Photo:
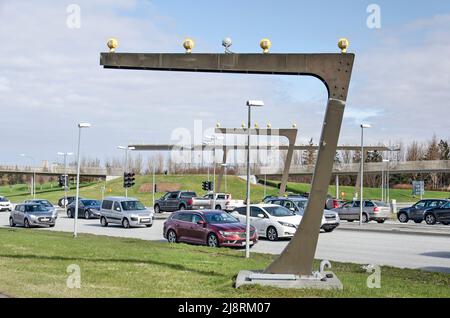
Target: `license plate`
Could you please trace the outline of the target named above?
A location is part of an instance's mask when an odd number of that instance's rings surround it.
[[[141,223],[147,223],[151,220],[147,218],[145,219],[141,219]]]
[[[42,218],[41,221],[46,222],[50,221],[49,220],[48,218]]]
[[[199,209],[204,209],[204,207],[202,206],[200,206]]]

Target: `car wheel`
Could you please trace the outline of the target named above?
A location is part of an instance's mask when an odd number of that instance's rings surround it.
[[[153,226],[153,224],[147,224],[146,227],[149,228]]]
[[[90,219],[90,215],[88,211],[85,211],[84,216],[85,219]]]
[[[447,226],[448,225],[450,224],[449,222],[441,222],[442,224]]]
[[[213,233],[212,233],[208,235],[207,242],[207,246],[212,247],[219,247],[219,244],[217,236]]]
[[[161,214],[160,207],[157,203],[154,207],[154,212],[159,214],[160,212]]]
[[[400,213],[400,215],[399,213],[397,217],[399,221],[399,222],[403,223],[407,223],[409,220],[409,218],[407,214],[405,213]]]
[[[354,222],[354,220],[347,220],[347,222],[351,222],[350,223]]]
[[[127,229],[130,228],[130,224],[127,218],[124,218],[122,222],[122,226]]]
[[[385,223],[385,220],[377,220],[377,223],[381,224]]]
[[[415,223],[420,224],[424,221],[422,220],[414,220]]]
[[[363,213],[362,216],[362,223],[368,223],[369,221],[368,215],[365,213]]]
[[[10,227],[15,227],[16,225],[14,222],[12,217],[9,218],[9,223]]]
[[[74,211],[71,210],[67,210],[67,216],[70,218],[74,218]]]
[[[184,210],[187,208],[183,205],[180,205],[179,208],[179,210]]]
[[[216,205],[215,208],[215,210],[222,210],[221,206],[220,205]]]
[[[436,219],[434,215],[432,214],[427,214],[425,217],[425,222],[429,225],[435,225],[436,223]]]
[[[100,220],[101,226],[103,227],[107,227],[108,225],[108,223],[105,217],[101,217]]]
[[[334,231],[334,228],[326,228],[328,229],[324,229],[324,230],[326,233],[330,233]]]
[[[169,243],[177,243],[178,241],[177,236],[174,230],[169,230],[167,234],[167,239]]]
[[[275,228],[271,226],[267,230],[267,235],[266,233],[267,238],[271,241],[275,241],[278,240],[278,234],[276,228]]]
[[[25,218],[24,223],[24,227],[26,228],[30,228],[30,224],[27,218],[26,220]]]

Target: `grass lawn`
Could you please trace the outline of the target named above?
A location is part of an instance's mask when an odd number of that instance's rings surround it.
[[[142,240],[86,235],[82,234],[74,240],[69,233],[52,232],[39,230],[11,229],[0,229],[0,292],[17,297],[215,297],[260,297],[264,298],[277,297],[450,297],[450,275],[446,274],[383,267],[381,273],[381,289],[370,289],[366,287],[366,281],[369,274],[362,271],[359,265],[333,263],[333,270],[341,280],[344,286],[344,291],[289,290],[255,286],[233,289],[234,278],[240,269],[263,269],[272,261],[274,256],[253,253],[250,260],[244,260],[242,252],[223,248],[218,249],[180,244],[171,245],[163,242],[150,242]],[[81,289],[67,289],[66,282],[68,277],[67,268],[72,263],[81,267]]]
[[[80,195],[86,198],[101,199],[103,189],[105,190],[104,195],[107,196],[124,195],[123,180],[124,179],[120,178],[112,181],[87,184],[83,184],[80,190]],[[183,190],[189,190],[196,191],[198,195],[202,195],[206,193],[201,188],[201,182],[207,180],[207,175],[156,175],[156,183],[174,183],[181,184]],[[152,184],[152,176],[136,176],[136,185],[128,190],[129,196],[138,198],[147,206],[152,206],[152,194],[148,193],[140,193],[139,189],[142,184]],[[22,202],[23,200],[31,198],[28,192],[27,185],[16,185],[11,187],[5,186],[0,186],[0,194],[7,197],[14,202]],[[233,198],[240,199],[244,199],[246,191],[246,181],[235,176],[227,176],[227,192],[232,194]],[[64,197],[64,191],[44,183],[42,192],[37,186],[37,198],[47,199],[56,204],[59,198]],[[397,190],[391,189],[391,198],[395,199],[399,202],[414,202],[420,199],[412,197],[410,190]],[[251,200],[254,204],[260,202],[264,196],[264,185],[252,185],[251,192]],[[291,192],[309,192],[310,184],[289,183],[287,190]],[[436,192],[426,191],[424,198],[450,198],[450,192]],[[365,196],[374,199],[381,198],[381,190],[376,188],[365,188]],[[351,199],[353,195],[354,187],[347,187],[341,186],[340,192],[346,192],[346,199]],[[267,194],[277,194],[279,189],[267,186],[266,191]],[[334,196],[335,194],[335,186],[329,186],[329,193]],[[224,179],[220,190],[225,191]],[[73,189],[68,192],[71,195],[75,195],[75,190]],[[164,193],[156,193],[156,198],[161,197]]]

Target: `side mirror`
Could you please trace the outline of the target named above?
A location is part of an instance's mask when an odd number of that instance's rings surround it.
[[[201,220],[197,221],[198,226],[199,225],[201,225],[205,226],[206,224],[207,223],[203,220]]]
[[[259,218],[265,218],[264,214],[261,213],[256,216]]]
[[[292,207],[292,208],[289,209],[290,211],[295,212],[296,210],[296,209]]]

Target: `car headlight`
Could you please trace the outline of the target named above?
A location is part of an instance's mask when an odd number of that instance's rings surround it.
[[[225,237],[230,236],[237,236],[241,233],[239,232],[235,232],[223,231],[219,231],[220,234]]]
[[[277,222],[283,226],[295,228],[297,228],[297,226],[293,224],[280,221]]]
[[[36,215],[29,215],[32,220],[35,220],[37,218]]]

